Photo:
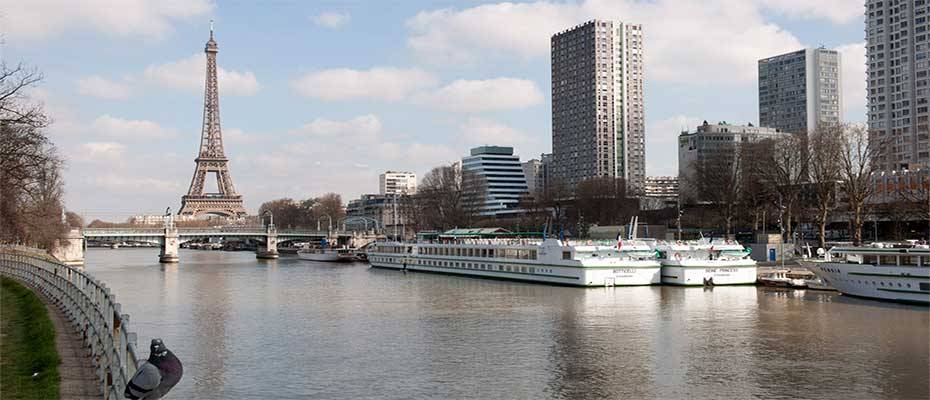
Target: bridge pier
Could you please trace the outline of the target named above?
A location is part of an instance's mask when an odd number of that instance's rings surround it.
[[[260,245],[256,252],[256,257],[259,259],[276,259],[280,257],[277,248],[277,232],[273,223],[266,226],[266,238],[264,247]]]
[[[82,230],[78,228],[74,228],[69,230],[68,234],[63,238],[59,239],[51,255],[64,264],[70,266],[80,266],[84,265],[85,247],[85,243]]]
[[[175,263],[179,262],[179,239],[178,230],[172,223],[169,227],[165,227],[161,250],[159,256],[159,263]]]

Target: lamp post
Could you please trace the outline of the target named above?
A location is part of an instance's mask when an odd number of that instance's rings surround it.
[[[328,232],[332,231],[332,221],[331,217],[327,214],[324,214],[318,218],[317,223],[317,231],[321,231],[321,227],[320,222],[323,218],[324,217],[328,219]]]
[[[398,194],[394,193],[392,203],[392,217],[393,233],[394,239],[396,242],[397,238],[397,195]]]
[[[273,215],[270,210],[266,210],[262,213],[261,218],[262,216],[262,221],[260,222],[264,223],[264,217],[268,215],[269,221],[268,227],[269,226],[274,227],[273,219]]]
[[[782,203],[782,198],[779,193],[778,200],[778,205],[780,212],[778,221],[780,233],[780,257],[782,269],[784,269],[785,263],[784,245],[785,243],[785,229],[783,223],[784,218],[785,208]]]

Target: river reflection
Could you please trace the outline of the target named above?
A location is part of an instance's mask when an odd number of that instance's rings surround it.
[[[185,377],[172,393],[173,398],[237,399],[304,398],[768,398],[926,398],[928,391],[928,309],[881,303],[812,291],[779,291],[746,286],[712,288],[647,287],[582,289],[371,269],[362,264],[326,265],[286,258],[261,262],[248,253],[182,251],[180,264],[160,266],[152,249],[90,250],[86,269],[109,285],[132,318],[131,326],[139,335],[140,351],[147,357],[147,342],[161,336],[185,363]]]

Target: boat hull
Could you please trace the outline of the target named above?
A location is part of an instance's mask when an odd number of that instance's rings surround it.
[[[715,263],[708,261],[697,263],[690,263],[683,261],[663,261],[661,272],[661,283],[675,285],[698,286],[707,284],[718,285],[732,285],[755,284],[757,275],[757,269],[755,264],[737,264]]]
[[[432,272],[477,277],[525,281],[552,284],[589,287],[650,285],[661,283],[659,263],[654,261],[631,261],[625,265],[598,267],[589,266],[577,267],[524,263],[498,262],[486,260],[473,260],[451,261],[413,257],[399,257],[386,254],[371,253],[367,258],[372,267],[414,271]]]
[[[824,283],[844,294],[873,299],[900,302],[924,304],[930,305],[930,268],[924,267],[890,266],[878,266],[867,264],[840,263],[823,261],[806,261],[801,263],[822,279]]]
[[[347,262],[353,260],[349,257],[343,257],[336,253],[310,253],[298,252],[298,257],[303,260],[323,262]]]

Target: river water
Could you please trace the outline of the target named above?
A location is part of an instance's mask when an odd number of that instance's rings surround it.
[[[790,291],[742,286],[709,288],[654,287],[576,288],[374,269],[365,264],[330,265],[286,258],[274,261],[256,260],[253,253],[182,250],[179,265],[159,265],[154,249],[89,249],[85,268],[112,288],[139,337],[141,356],[147,357],[149,339],[160,336],[184,363],[185,376],[168,398],[227,399],[363,399],[458,398],[488,399],[533,398],[800,398],[875,399],[928,398],[930,312],[927,308],[871,301],[815,291]]]

